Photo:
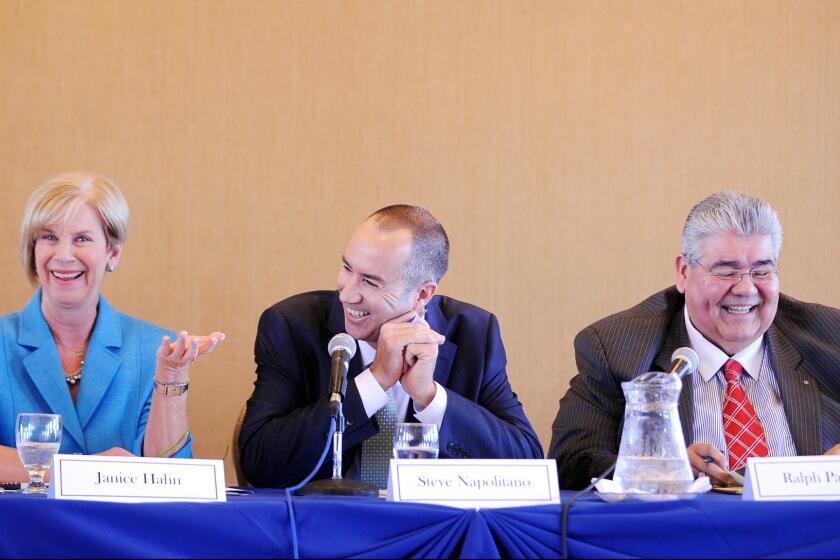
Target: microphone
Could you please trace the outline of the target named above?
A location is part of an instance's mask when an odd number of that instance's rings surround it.
[[[378,488],[370,484],[355,480],[342,479],[343,453],[343,435],[345,424],[342,408],[346,390],[349,362],[357,351],[356,341],[346,333],[341,333],[330,339],[327,349],[332,361],[330,384],[330,399],[329,404],[330,416],[335,419],[335,428],[332,432],[333,470],[332,478],[308,482],[302,489],[299,485],[295,487],[295,495],[347,495],[375,497],[378,495]],[[329,448],[327,447],[313,470],[304,481],[310,480],[320,469]]]
[[[339,408],[346,394],[347,374],[350,361],[355,354],[357,349],[356,341],[352,337],[345,333],[341,333],[334,336],[328,343],[328,352],[331,357],[332,362],[330,384],[330,415],[336,418],[340,413]]]
[[[690,374],[697,370],[699,366],[699,356],[691,347],[680,347],[673,352],[671,365],[668,372],[673,373],[680,377]]]

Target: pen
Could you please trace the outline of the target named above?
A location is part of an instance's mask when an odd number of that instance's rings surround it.
[[[728,471],[728,473],[732,478],[735,484],[743,486],[744,484],[744,479],[743,475],[735,471]],[[713,462],[712,456],[704,456],[703,459],[704,463],[709,464]],[[706,473],[701,473],[704,475]]]
[[[713,462],[713,460],[711,456],[703,456],[703,460],[705,464],[709,464]],[[703,477],[707,477],[707,473],[703,470],[699,471],[699,476]]]

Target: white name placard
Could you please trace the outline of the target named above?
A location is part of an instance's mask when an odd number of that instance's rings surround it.
[[[388,501],[431,503],[463,508],[494,508],[554,504],[560,503],[556,461],[552,460],[442,459],[392,459],[390,465]]]
[[[800,456],[798,457],[772,457],[748,459],[744,487],[743,500],[840,500],[840,456]]]
[[[50,497],[58,499],[128,502],[192,501],[197,502],[226,501],[223,461],[219,460],[189,459],[167,459],[157,458],[69,455],[56,454],[54,458],[49,491]]]

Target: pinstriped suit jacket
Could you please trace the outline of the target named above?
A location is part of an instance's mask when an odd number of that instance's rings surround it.
[[[678,347],[690,345],[682,311],[684,299],[674,286],[655,294],[634,307],[603,319],[581,331],[574,341],[578,371],[561,401],[554,423],[548,457],[557,459],[561,488],[582,488],[607,468],[617,458],[625,401],[620,385],[647,371],[664,371],[669,367],[672,352]],[[840,441],[840,310],[816,304],[804,303],[780,293],[777,315],[767,332],[767,342],[772,366],[777,379],[786,416],[798,455],[820,454]],[[691,444],[693,417],[691,383],[684,383],[679,401],[679,413],[687,444]]]

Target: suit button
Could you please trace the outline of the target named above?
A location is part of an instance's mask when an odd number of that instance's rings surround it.
[[[346,420],[346,424],[347,426],[351,426],[353,425],[353,421],[351,420]]]
[[[449,442],[447,445],[447,450],[454,453],[456,448],[456,447],[453,442]]]

